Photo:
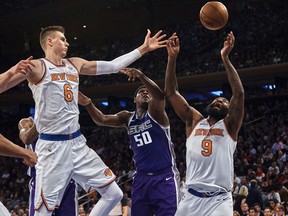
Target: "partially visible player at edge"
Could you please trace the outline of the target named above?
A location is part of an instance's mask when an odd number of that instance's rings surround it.
[[[29,166],[34,166],[37,162],[37,155],[32,151],[21,147],[15,144],[11,141],[6,138],[1,134],[0,135],[0,155],[3,156],[19,158],[21,158],[24,160],[23,163]]]
[[[234,168],[233,165],[233,154],[236,147],[239,129],[240,130],[244,114],[244,90],[240,79],[237,72],[230,61],[228,56],[234,45],[235,39],[233,33],[229,32],[221,52],[221,56],[228,78],[232,91],[232,96],[229,102],[226,98],[218,97],[207,107],[208,117],[204,118],[201,113],[191,106],[188,103],[183,96],[181,96],[177,88],[176,69],[176,62],[177,56],[180,50],[179,39],[173,39],[169,40],[167,45],[168,53],[168,60],[165,81],[165,94],[167,98],[172,105],[174,110],[186,125],[186,134],[187,138],[186,145],[187,150],[186,155],[186,164],[187,168],[186,172],[185,193],[183,198],[180,202],[175,216],[187,216],[191,211],[195,215],[203,215],[207,216],[214,215],[233,215],[233,206],[232,193]]]
[[[33,152],[30,150],[25,149],[15,144],[6,138],[1,134],[0,135],[0,155],[3,156],[11,157],[20,158],[24,159],[24,163],[29,166],[33,166],[36,164],[37,160],[37,155]],[[3,216],[10,216],[11,214],[8,210],[2,203],[0,200],[0,215]]]
[[[165,111],[165,98],[162,91],[155,82],[150,79],[143,73],[136,69],[127,68],[120,71],[129,76],[129,80],[139,79],[143,85],[136,90],[134,96],[134,102],[136,107],[135,111],[131,112],[126,110],[121,111],[115,114],[106,115],[94,106],[90,99],[86,97],[79,92],[79,104],[85,105],[94,122],[99,125],[115,127],[126,127],[130,140],[130,147],[133,152],[133,159],[135,163],[136,173],[133,178],[131,198],[132,202],[131,209],[131,215],[136,216],[174,216],[176,211],[179,199],[179,173],[176,167],[174,148],[170,135],[170,125],[168,117]]]
[[[45,58],[32,60],[32,57],[21,61],[16,65],[6,72],[0,75],[0,93],[10,88],[27,79],[35,102],[35,116],[34,120],[39,136],[35,151],[38,156],[38,161],[36,165],[36,180],[34,206],[35,204],[35,216],[50,216],[62,198],[66,187],[72,177],[83,188],[87,191],[94,187],[101,195],[101,198],[90,212],[90,216],[106,216],[122,198],[123,194],[120,188],[114,181],[116,177],[112,171],[108,168],[94,150],[90,149],[86,144],[86,140],[80,131],[79,119],[78,98],[79,75],[96,75],[116,73],[122,68],[127,66],[148,52],[166,46],[166,40],[162,40],[166,35],[161,35],[161,30],[152,37],[149,29],[143,44],[136,49],[111,61],[89,61],[76,57],[65,59],[69,45],[64,34],[64,28],[61,26],[50,26],[43,29],[40,34],[40,44],[45,54]]]
[[[77,185],[72,178],[65,190],[64,194],[59,207],[58,205],[54,211],[53,216],[78,216],[78,200]],[[18,125],[19,133],[19,137],[25,145],[26,149],[31,149],[29,150],[35,151],[36,143],[39,135],[37,131],[32,117],[27,117],[29,118],[24,118],[19,121]],[[34,206],[35,188],[36,172],[35,167],[29,167],[27,174],[31,177],[29,184],[29,189],[30,193],[29,198],[29,216],[34,216],[35,212]]]

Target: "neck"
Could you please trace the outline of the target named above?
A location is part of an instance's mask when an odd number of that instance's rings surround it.
[[[138,108],[136,111],[137,117],[142,118],[140,117],[144,117],[142,116],[148,111],[146,109]]]
[[[210,116],[209,115],[207,120],[210,125],[210,126],[214,124],[218,121],[219,121],[219,120],[213,117]]]
[[[61,56],[49,53],[46,53],[45,58],[51,62],[56,65],[61,65],[64,63],[62,62],[63,58]]]

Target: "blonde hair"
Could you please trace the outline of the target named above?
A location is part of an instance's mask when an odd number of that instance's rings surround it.
[[[240,213],[237,211],[233,211],[233,216],[240,216]]]
[[[46,46],[45,48],[45,42],[48,36],[49,36],[53,33],[57,31],[58,31],[64,34],[65,32],[65,31],[64,27],[55,25],[56,26],[49,26],[41,29],[40,36],[40,44],[42,49],[45,50]]]
[[[239,195],[243,195],[243,196],[247,197],[249,192],[247,187],[244,185],[242,185],[239,190]]]

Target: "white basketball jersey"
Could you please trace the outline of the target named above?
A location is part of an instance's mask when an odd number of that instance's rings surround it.
[[[186,154],[186,163],[187,167],[186,174],[186,185],[200,191],[204,191],[231,190],[233,186],[234,165],[233,164],[233,154],[235,150],[237,142],[230,136],[227,130],[223,119],[210,126],[207,119],[202,119],[193,130],[191,134],[187,139],[186,144],[187,151]]]
[[[35,114],[34,121],[36,125],[36,128],[39,133],[56,134],[68,134],[77,131],[80,127],[78,121],[79,117],[78,100],[78,91],[79,79],[78,72],[74,65],[68,60],[64,59],[62,65],[55,65],[46,59],[41,59],[43,66],[43,77],[36,83],[29,86],[33,94],[33,97],[35,101]]]

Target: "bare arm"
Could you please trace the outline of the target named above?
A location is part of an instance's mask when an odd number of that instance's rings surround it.
[[[15,86],[20,83],[26,79],[30,82],[34,83],[40,79],[40,74],[33,72],[36,71],[36,67],[38,67],[38,70],[41,71],[42,67],[41,67],[41,63],[37,60],[32,60],[33,56],[30,56],[30,57],[24,60],[19,61],[17,64],[12,67],[7,71],[1,74],[0,75],[0,93],[2,93]]]
[[[230,51],[233,49],[235,40],[233,33],[234,32],[230,32],[227,37],[224,43],[224,45],[221,51],[221,56],[228,78],[232,91],[232,97],[230,101],[230,105],[228,113],[228,115],[225,120],[227,125],[228,125],[228,129],[230,133],[233,137],[236,140],[238,136],[238,133],[241,127],[243,118],[244,116],[244,89],[240,78],[236,70],[230,61],[229,56]]]
[[[131,113],[127,111],[122,111],[113,115],[110,114],[108,115],[103,114],[99,109],[95,107],[90,98],[86,97],[85,95],[80,92],[79,91],[78,98],[78,103],[81,105],[85,106],[90,116],[95,123],[100,126],[120,127],[126,127],[128,123],[128,121],[131,115]]]
[[[26,165],[33,166],[36,164],[37,160],[37,155],[33,152],[29,150],[23,148],[15,144],[6,138],[1,134],[0,135],[0,155],[4,156],[20,158],[23,158]]]
[[[169,125],[169,120],[167,115],[165,111],[165,99],[164,95],[162,91],[156,83],[145,75],[145,74],[138,70],[134,68],[126,68],[121,70],[121,72],[125,74],[129,77],[128,80],[133,80],[133,81],[137,78],[141,81],[143,85],[145,85],[149,92],[152,97],[150,102],[149,103],[148,110],[149,112],[156,121],[162,125],[166,126]]]
[[[171,104],[174,110],[179,117],[185,122],[186,126],[186,134],[187,136],[191,133],[194,126],[201,118],[203,118],[201,114],[195,109],[194,108],[189,106],[188,102],[186,100],[179,92],[177,88],[176,67],[176,62],[177,56],[180,50],[180,46],[178,37],[177,39],[169,39],[169,41],[167,45],[168,59],[166,70],[165,81],[165,87],[164,89],[165,95]],[[172,35],[176,35],[175,33]]]
[[[32,118],[23,118],[25,119],[21,119],[18,124],[19,134],[19,136],[23,143],[27,145],[32,143],[37,140],[39,134],[38,133],[36,129],[36,124],[35,126],[34,122]]]
[[[126,205],[127,206],[123,206],[122,209],[122,216],[128,216],[128,206]]]
[[[76,66],[81,74],[90,75],[96,75],[116,73],[120,71],[120,69],[124,68],[128,66],[134,62],[146,53],[161,48],[165,47],[166,41],[167,40],[163,40],[166,35],[165,34],[161,35],[162,31],[158,31],[155,35],[151,37],[151,33],[148,29],[145,38],[144,43],[136,49],[115,59],[111,61],[88,61],[78,58],[71,58],[71,60]]]

